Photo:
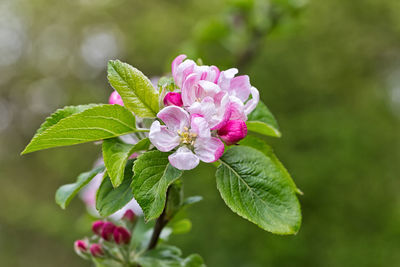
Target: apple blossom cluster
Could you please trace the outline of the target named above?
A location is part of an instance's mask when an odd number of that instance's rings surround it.
[[[172,75],[176,90],[164,94],[162,102],[164,106],[157,115],[158,120],[154,121],[150,127],[149,138],[153,145],[162,152],[174,151],[169,157],[170,164],[181,170],[189,170],[194,168],[202,161],[208,163],[216,162],[224,153],[225,145],[232,145],[244,138],[247,134],[246,120],[248,115],[255,109],[259,101],[259,91],[251,85],[247,75],[235,76],[239,71],[235,68],[221,71],[215,66],[197,65],[193,60],[187,59],[185,55],[180,55],[172,61]],[[123,105],[122,99],[115,90],[110,96],[109,103]]]

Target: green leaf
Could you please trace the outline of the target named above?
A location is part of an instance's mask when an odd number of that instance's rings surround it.
[[[148,251],[139,257],[137,261],[142,267],[205,267],[203,260],[199,255],[195,254],[190,255],[186,258],[182,258],[180,249],[172,246],[160,245],[156,249]]]
[[[104,171],[104,166],[100,166],[88,172],[83,173],[79,175],[76,182],[74,183],[61,186],[56,192],[55,199],[57,204],[63,209],[64,209],[68,206],[70,202],[81,189],[86,185],[98,174]]]
[[[124,171],[126,163],[128,159],[133,153],[144,150],[148,149],[150,145],[150,142],[148,138],[142,139],[136,144],[127,144],[123,142],[118,138],[105,139],[102,146],[103,157],[107,172],[114,187],[118,187],[121,183],[124,177]]]
[[[133,167],[134,175],[132,185],[133,194],[141,207],[147,221],[159,217],[163,210],[165,204],[167,188],[182,175],[182,171],[175,168],[169,163],[168,158],[169,153],[166,153],[158,151],[150,151],[138,157]]]
[[[128,202],[132,200],[133,196],[132,191],[130,185],[132,181],[133,173],[132,168],[134,159],[130,159],[127,163],[125,167],[124,174],[124,178],[120,186],[114,189],[107,172],[97,192],[96,197],[96,208],[101,216],[106,217],[114,213],[124,207]]]
[[[138,131],[135,127],[135,118],[132,113],[122,106],[116,105],[100,104],[102,105],[96,105],[62,119],[53,124],[56,120],[52,120],[52,122],[47,124],[47,126],[51,125],[35,135],[29,144],[21,154],[24,154],[36,151],[55,147],[72,145],[87,142],[100,140],[114,137]]]
[[[36,134],[44,132],[47,129],[56,124],[62,119],[66,118],[76,113],[79,113],[89,108],[96,106],[96,104],[88,104],[88,105],[68,106],[65,107],[61,109],[56,110],[50,117],[46,118],[45,122],[41,125]]]
[[[303,194],[301,190],[297,188],[297,187],[291,176],[287,170],[276,156],[274,153],[272,148],[262,140],[256,137],[252,136],[248,136],[243,140],[238,143],[245,146],[248,146],[256,149],[260,151],[276,165],[280,170],[282,174],[282,177],[285,177],[291,185],[294,190],[299,194]]]
[[[248,115],[248,120],[246,121],[247,129],[254,132],[269,136],[277,137],[281,137],[281,133],[278,126],[277,122],[274,117],[265,104],[260,100],[258,104],[254,111]]]
[[[276,162],[267,157],[261,152],[253,148],[244,146],[230,148],[220,159],[221,163],[216,172],[217,182],[217,187],[224,201],[234,212],[257,225],[267,231],[278,234],[294,234],[299,230],[301,222],[301,215],[300,206],[294,188],[287,178],[286,174]]]
[[[111,85],[120,95],[126,107],[140,117],[155,117],[159,110],[159,97],[158,93],[154,88],[150,80],[140,71],[130,65],[117,60],[111,60],[108,64],[108,80]]]

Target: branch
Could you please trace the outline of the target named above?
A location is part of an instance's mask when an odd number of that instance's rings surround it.
[[[157,244],[161,233],[163,228],[165,227],[168,222],[169,221],[165,218],[168,200],[169,194],[169,192],[170,186],[167,191],[166,198],[166,200],[163,212],[162,213],[158,219],[156,220],[156,224],[155,224],[151,239],[147,248],[147,250],[151,250],[155,248]]]

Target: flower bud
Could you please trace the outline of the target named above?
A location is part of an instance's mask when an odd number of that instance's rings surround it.
[[[93,221],[92,227],[92,231],[96,234],[100,236],[101,236],[102,231],[105,223],[104,221],[95,221],[94,223]]]
[[[127,229],[123,227],[116,227],[114,230],[113,235],[114,239],[117,244],[128,244],[130,243],[131,235]]]
[[[116,226],[112,223],[110,222],[106,222],[103,227],[102,230],[101,235],[104,240],[108,241],[112,241],[112,238],[114,230]]]
[[[245,137],[246,137],[247,133],[247,127],[245,122],[241,120],[230,120],[223,126],[218,130],[218,134],[219,136],[226,144],[231,145],[236,143]]]
[[[112,92],[109,98],[109,104],[117,104],[123,106],[124,106],[124,104],[121,97],[117,91],[113,91],[115,92]]]
[[[134,212],[130,209],[128,209],[124,214],[122,218],[122,220],[132,223],[136,218],[136,216]]]
[[[74,243],[74,248],[77,253],[81,252],[82,253],[88,252],[87,251],[88,247],[86,242],[82,240],[76,240]]]
[[[182,107],[183,105],[181,94],[182,93],[174,92],[168,92],[164,98],[164,100],[163,101],[165,106],[169,106],[173,105],[177,106]]]
[[[90,250],[91,253],[93,257],[102,257],[104,255],[104,251],[100,244],[95,243],[91,245]]]

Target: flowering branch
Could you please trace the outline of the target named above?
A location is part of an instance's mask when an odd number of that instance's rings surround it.
[[[233,68],[221,71],[215,66],[200,65],[180,54],[172,63],[171,69],[172,77],[161,79],[158,85],[153,85],[145,75],[130,65],[117,60],[108,62],[108,80],[115,90],[110,97],[109,104],[92,104],[60,109],[50,116],[41,126],[23,153],[28,153],[42,149],[102,140],[102,163],[91,171],[81,174],[75,183],[62,186],[56,192],[56,202],[65,209],[73,197],[87,185],[94,188],[84,192],[93,198],[83,197],[96,215],[109,219],[93,222],[93,236],[76,242],[75,247],[77,254],[99,266],[182,266],[204,267],[203,260],[197,254],[183,258],[180,249],[166,244],[169,235],[190,231],[190,224],[186,218],[178,220],[176,214],[189,205],[198,201],[198,197],[183,199],[182,175],[184,171],[196,168],[200,162],[209,163],[220,162],[215,175],[218,190],[228,207],[241,216],[265,230],[278,234],[293,234],[298,231],[301,221],[300,207],[296,194],[301,192],[296,186],[289,174],[264,140],[247,135],[252,132],[273,137],[281,136],[276,120],[265,104],[260,101],[259,92],[251,83],[248,75],[237,75],[239,69]],[[130,207],[138,204],[136,215]],[[155,221],[154,227],[150,226],[149,221]],[[145,128],[151,123],[150,129]]]

